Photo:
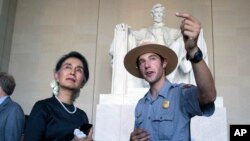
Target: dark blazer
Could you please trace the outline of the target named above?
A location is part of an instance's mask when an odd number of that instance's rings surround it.
[[[0,106],[0,141],[20,141],[21,139],[22,134],[24,133],[24,129],[25,119],[24,113],[20,105],[17,103],[13,101],[12,101],[10,97],[7,97]]]

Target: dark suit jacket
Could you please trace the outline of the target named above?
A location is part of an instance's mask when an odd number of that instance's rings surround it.
[[[25,118],[24,113],[20,105],[17,103],[13,101],[12,101],[10,97],[7,97],[0,106],[0,141],[20,141],[21,139],[21,137],[24,131]]]

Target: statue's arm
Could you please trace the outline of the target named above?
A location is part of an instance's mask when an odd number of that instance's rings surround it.
[[[130,29],[130,33],[133,33],[131,35],[138,41],[143,41],[141,40],[145,39],[145,37],[147,30],[146,28],[141,28],[143,29],[132,31]]]
[[[177,41],[179,44],[178,43],[179,47],[179,51],[178,55],[179,63],[179,69],[185,74],[187,74],[191,72],[192,70],[192,66],[190,62],[186,59],[186,52],[187,54],[185,47],[185,45],[183,41],[183,37],[182,36],[178,38]]]
[[[180,42],[180,46],[181,50],[180,49],[178,56],[179,54],[178,58],[181,59],[180,62],[179,67],[182,71],[184,73],[189,73],[192,69],[191,63],[187,60],[186,59],[186,52],[185,47],[182,36],[176,36],[179,38],[175,41],[178,42]],[[203,58],[206,64],[208,65],[208,55],[207,48],[203,33],[203,29],[201,29],[198,37],[197,45],[201,50],[203,54]]]

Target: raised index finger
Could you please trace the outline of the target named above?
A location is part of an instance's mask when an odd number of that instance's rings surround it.
[[[183,13],[177,12],[174,14],[178,17],[186,19],[193,21],[197,20],[191,15],[187,13]]]
[[[191,23],[195,23],[200,25],[200,24],[199,20],[198,20],[190,14],[186,13],[182,13],[178,12],[177,11],[176,16],[184,19],[184,21],[191,21]]]

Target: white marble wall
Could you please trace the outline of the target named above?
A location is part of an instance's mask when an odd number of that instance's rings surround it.
[[[111,94],[101,94],[100,100],[100,104],[97,105],[96,114],[95,131],[95,137],[94,137],[96,141],[129,141],[129,136],[134,126],[134,109],[138,99],[142,97],[147,90],[148,89],[141,89],[136,91],[130,91],[130,94],[121,95]],[[227,135],[226,114],[226,110],[223,106],[223,99],[219,96],[216,101],[216,109],[214,114],[210,117],[196,117],[192,119],[191,124],[191,131],[192,141],[227,141]]]
[[[97,106],[96,112],[95,129],[94,134],[95,132],[95,137],[94,137],[96,141],[128,141],[130,133],[133,129],[134,125],[134,110],[135,106],[138,101],[144,94],[149,89],[139,88],[133,91],[129,90],[128,91],[129,94],[101,94],[99,103]]]
[[[191,121],[191,135],[192,141],[227,141],[227,124],[226,107],[225,109],[223,105],[223,101],[222,97],[218,97],[215,104],[216,104],[216,108],[214,114],[210,117],[198,116],[194,117]]]
[[[221,107],[217,107],[213,116],[209,117],[194,117],[191,121],[191,133],[192,141],[227,141],[227,132],[226,113],[226,109]]]

